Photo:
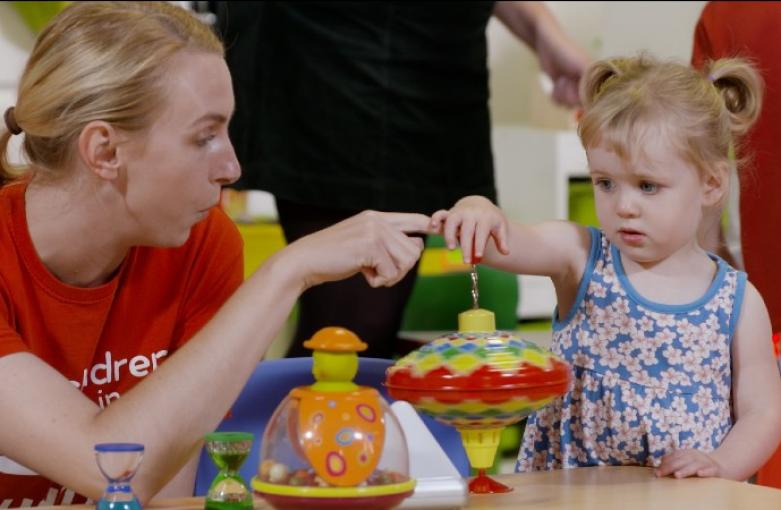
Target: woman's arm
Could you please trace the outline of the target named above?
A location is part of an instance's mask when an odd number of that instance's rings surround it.
[[[511,1],[500,1],[495,4],[494,15],[503,22],[513,34],[535,51],[540,62],[540,66],[553,82],[553,99],[559,104],[572,107],[579,105],[578,84],[581,76],[589,63],[589,57],[562,29],[549,9],[541,2]]]
[[[198,464],[200,460],[200,452],[196,451],[190,459],[184,466],[168,483],[165,487],[155,494],[154,499],[176,498],[183,497],[189,497],[193,495],[197,473]]]
[[[46,477],[93,499],[100,497],[105,484],[96,467],[92,446],[100,442],[132,441],[145,444],[145,457],[132,485],[144,503],[160,490],[198,450],[202,436],[217,426],[288,315],[300,293],[307,288],[325,281],[341,279],[361,270],[372,286],[393,285],[414,265],[422,249],[422,240],[405,236],[404,231],[426,231],[429,219],[422,215],[400,215],[366,212],[295,242],[273,256],[240,287],[206,326],[155,371],[104,410],[86,398],[64,377],[38,358],[28,353],[13,354],[0,358],[0,452]]]

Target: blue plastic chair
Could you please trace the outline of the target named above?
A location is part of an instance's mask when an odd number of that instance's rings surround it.
[[[250,432],[255,435],[252,450],[239,472],[248,484],[255,475],[258,465],[263,432],[273,412],[293,387],[313,384],[312,357],[300,357],[264,361],[260,362],[231,408],[230,416],[224,419],[217,428],[218,431],[235,431]],[[422,416],[424,422],[462,476],[469,476],[469,463],[459,435],[456,429],[439,423],[426,416]],[[393,364],[392,360],[372,358],[359,358],[359,368],[355,380],[356,384],[377,388],[389,403],[394,402],[388,395],[384,385],[386,369]],[[204,496],[218,471],[205,450],[202,449],[197,469],[194,496]]]

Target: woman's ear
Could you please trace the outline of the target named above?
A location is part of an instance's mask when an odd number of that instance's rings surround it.
[[[120,138],[115,128],[105,121],[91,121],[83,128],[78,139],[78,145],[79,155],[83,163],[97,176],[112,181],[118,177],[121,166],[121,162],[118,156],[117,147]]]
[[[703,182],[704,200],[704,204],[709,207],[718,206],[722,205],[727,196],[729,185],[729,171],[730,165],[726,162],[722,162],[714,165],[706,175]]]

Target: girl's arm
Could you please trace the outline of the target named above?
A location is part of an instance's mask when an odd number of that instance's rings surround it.
[[[732,349],[733,379],[733,408],[735,415],[735,424],[723,443],[712,455],[721,468],[723,477],[740,480],[745,480],[756,472],[772,454],[781,440],[781,379],[772,349],[770,321],[766,307],[760,295],[754,286],[747,282],[743,306]]]
[[[421,239],[407,237],[403,231],[426,231],[430,219],[422,215],[400,215],[366,212],[299,240],[274,255],[236,291],[209,323],[155,371],[104,410],[81,394],[68,380],[39,358],[29,353],[11,354],[0,358],[0,453],[50,479],[96,500],[106,485],[96,466],[93,445],[100,442],[139,442],[145,445],[145,457],[132,485],[144,503],[159,491],[199,449],[203,435],[217,426],[287,317],[299,294],[307,288],[325,281],[341,279],[361,270],[372,286],[393,285],[414,265],[422,249]]]
[[[574,301],[583,271],[590,253],[591,237],[587,228],[570,222],[553,221],[529,225],[508,222],[501,210],[483,196],[470,196],[459,200],[449,211],[438,211],[432,217],[432,227],[443,234],[448,247],[452,249],[460,244],[466,264],[472,262],[472,252],[480,262],[495,268],[514,273],[547,276],[551,278],[556,289],[559,310],[565,313]]]
[[[691,450],[680,450],[665,457],[657,473],[662,476],[671,474],[677,477],[695,476],[714,476],[737,480],[745,480],[755,473],[772,454],[781,440],[781,378],[772,350],[770,322],[765,304],[754,286],[747,283],[742,307],[732,346],[733,389],[732,394],[735,423],[722,445],[709,455]]]

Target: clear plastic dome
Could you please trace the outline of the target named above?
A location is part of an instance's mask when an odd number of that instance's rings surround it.
[[[409,475],[409,456],[407,443],[400,424],[387,403],[374,388],[360,387],[355,391],[326,393],[313,390],[309,387],[300,387],[291,391],[275,411],[264,433],[257,476],[253,481],[254,490],[277,508],[303,508],[308,502],[322,506],[322,499],[351,498],[359,508],[393,508],[414,490],[414,482]]]
[[[382,510],[395,507],[414,492],[415,481],[409,477],[409,451],[405,436],[397,418],[376,389],[357,385],[351,382],[357,370],[358,359],[355,351],[365,347],[354,334],[341,328],[324,328],[304,345],[313,348],[313,373],[317,381],[314,385],[294,388],[276,409],[264,431],[257,474],[252,481],[253,490],[277,509],[329,508],[353,508]]]

